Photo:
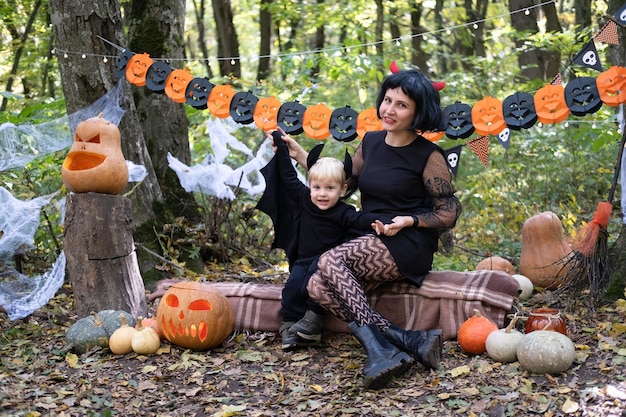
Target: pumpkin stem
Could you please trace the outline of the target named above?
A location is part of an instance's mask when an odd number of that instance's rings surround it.
[[[511,321],[505,329],[505,332],[508,333],[513,329],[517,322],[519,317],[517,313],[515,313],[515,314],[511,320]]]
[[[138,330],[142,330],[144,328],[143,323],[143,316],[138,316],[137,319],[137,324],[136,329]]]
[[[128,325],[128,323],[124,314],[120,314],[121,327],[127,327]]]
[[[538,205],[535,201],[533,204],[534,212],[535,215],[539,214],[539,210]]]
[[[98,327],[102,327],[103,325],[103,323],[100,317],[97,313],[94,313],[94,325]]]
[[[481,312],[477,309],[474,309],[474,316],[477,317],[482,317],[482,316]]]

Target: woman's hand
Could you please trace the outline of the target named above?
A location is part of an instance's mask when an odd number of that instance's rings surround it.
[[[307,167],[307,158],[308,154],[300,144],[295,140],[289,136],[279,127],[275,130],[281,134],[280,138],[287,144],[289,156],[301,165],[305,170]],[[276,145],[274,142],[272,136],[272,131],[267,133],[269,138],[271,139],[275,149]]]
[[[376,220],[371,226],[374,230],[377,235],[381,235],[392,236],[396,235],[400,230],[406,227],[413,227],[413,220],[411,216],[397,216],[393,218],[391,223],[387,224],[383,224],[380,220]]]

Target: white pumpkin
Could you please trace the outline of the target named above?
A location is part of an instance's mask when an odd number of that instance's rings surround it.
[[[571,366],[575,358],[575,348],[573,342],[568,337],[561,333],[550,330],[536,330],[524,335],[518,345],[516,351],[518,360],[523,368],[534,374],[558,374],[563,372]]]
[[[504,362],[513,362],[517,360],[517,347],[524,335],[524,334],[518,331],[514,328],[517,321],[517,315],[511,321],[507,327],[490,333],[486,340],[486,351],[489,357],[497,361]]]
[[[523,301],[528,299],[532,296],[534,289],[534,285],[530,279],[524,275],[520,274],[513,274],[512,276],[519,284],[522,290],[520,296],[519,294],[519,299]]]

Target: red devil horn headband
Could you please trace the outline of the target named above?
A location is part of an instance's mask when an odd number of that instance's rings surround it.
[[[438,81],[436,82],[432,82],[432,84],[437,91],[441,91],[445,86],[445,82],[443,81]],[[395,74],[396,73],[400,71],[400,70],[395,61],[391,61],[390,66],[390,71]]]

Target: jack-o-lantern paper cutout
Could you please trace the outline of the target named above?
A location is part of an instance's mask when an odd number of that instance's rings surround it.
[[[213,87],[210,93],[208,103],[208,108],[213,115],[219,118],[228,118],[230,115],[230,104],[236,92],[229,84],[225,84],[223,85],[217,85]]]
[[[165,94],[173,101],[177,103],[185,103],[187,99],[186,94],[188,85],[194,78],[188,69],[174,69],[167,78],[165,84]]]
[[[278,125],[278,113],[281,103],[276,97],[272,96],[270,97],[265,97],[260,99],[254,110],[254,121],[256,126],[261,129],[266,131],[275,129]]]
[[[208,100],[214,84],[211,83],[207,77],[198,77],[191,80],[186,89],[186,103],[196,109],[203,110],[208,107]]]
[[[302,125],[304,113],[307,109],[297,101],[283,103],[279,108],[277,118],[278,125],[287,135],[296,135],[303,132],[303,127]]]
[[[378,131],[382,129],[382,121],[378,117],[377,112],[375,107],[371,107],[367,109],[360,112],[357,118],[357,128],[356,130],[359,138],[362,140],[364,136],[367,132],[374,131]]]
[[[473,134],[476,129],[472,123],[472,114],[471,116],[472,109],[470,105],[456,101],[456,103],[446,106],[443,111],[444,123],[446,127],[445,133],[448,138],[456,140],[457,139],[463,139],[467,138]]]
[[[156,61],[150,67],[147,72],[146,77],[146,87],[151,91],[157,93],[164,93],[167,78],[173,70],[169,64],[165,62],[161,61]]]
[[[146,77],[148,70],[153,64],[154,62],[146,52],[141,54],[134,54],[127,64],[126,67],[126,79],[132,84],[138,86],[146,86]]]
[[[234,316],[231,305],[227,298],[208,284],[194,281],[182,281],[171,286],[164,294],[157,309],[157,320],[163,336],[172,343],[181,347],[199,351],[209,349],[222,343],[233,330],[234,322]]]
[[[559,123],[565,120],[570,115],[570,110],[565,101],[564,94],[564,87],[561,85],[556,85],[548,84],[538,90],[534,96],[534,102],[539,122],[546,124]]]
[[[329,123],[332,111],[329,107],[322,103],[318,104],[307,108],[304,114],[303,121],[303,125],[304,133],[312,139],[323,140],[327,138],[330,134]]]
[[[611,66],[609,69],[599,74],[596,80],[596,85],[598,89],[601,100],[607,105],[615,107],[626,102],[626,68],[619,66]]]
[[[492,97],[485,97],[473,105],[472,110],[472,123],[474,126],[476,133],[480,135],[496,135],[506,128],[502,107],[502,103],[499,99]]]
[[[125,48],[121,53],[116,63],[115,70],[115,76],[118,80],[126,76],[126,68],[130,60],[135,53]]]
[[[432,142],[436,142],[443,138],[443,137],[445,133],[444,131],[435,132],[430,131],[426,132],[422,132],[421,135],[426,139]]]
[[[259,100],[252,92],[239,92],[234,95],[230,104],[230,115],[235,122],[242,124],[248,124],[252,123],[254,110]]]
[[[534,104],[534,98],[530,93],[524,92],[515,92],[504,99],[502,106],[504,119],[508,127],[514,130],[528,129],[536,123],[537,119],[537,115]]]
[[[579,116],[583,116],[587,114],[591,114],[596,112],[602,107],[603,103],[600,98],[596,83],[596,79],[591,77],[579,77],[568,82],[565,88],[565,101],[572,114]]]
[[[120,132],[117,126],[102,117],[92,117],[78,124],[74,136],[74,141],[66,158],[63,163],[61,173],[63,182],[68,189],[75,193],[82,193],[93,192],[107,194],[119,194],[128,183],[128,168],[121,147],[121,141]]]
[[[356,124],[357,126],[358,113],[347,105],[345,107],[336,109],[331,114],[329,125],[329,130],[331,134],[336,140],[344,142],[349,142],[357,137]]]

